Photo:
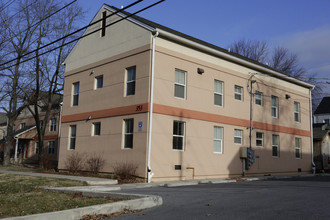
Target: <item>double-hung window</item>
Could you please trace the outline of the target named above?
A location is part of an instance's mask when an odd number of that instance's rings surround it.
[[[186,72],[182,70],[176,69],[175,70],[175,79],[174,92],[174,96],[180,98],[185,99],[186,97]]]
[[[278,118],[278,97],[274,96],[271,96],[272,105],[271,114],[272,112],[272,117],[274,118]]]
[[[103,88],[103,75],[102,75],[95,77],[95,90],[102,88]]]
[[[123,148],[126,149],[133,149],[133,135],[134,129],[133,131],[134,125],[134,119],[130,118],[132,119],[125,119],[124,122],[124,143]]]
[[[263,133],[261,132],[256,132],[256,146],[261,147],[263,146]]]
[[[72,106],[78,106],[79,96],[79,82],[75,82],[74,84],[73,82],[73,91],[72,95],[73,93],[72,100]]]
[[[214,131],[213,148],[213,152],[216,153],[222,154],[223,152],[222,148],[223,144],[222,145],[223,141],[223,129],[222,127],[214,126]]]
[[[93,136],[100,136],[101,132],[101,123],[100,122],[96,122],[94,123],[93,124]]]
[[[74,150],[76,145],[76,125],[70,125],[70,133],[69,148],[70,150]]]
[[[222,81],[214,80],[214,105],[221,106],[223,106],[223,83]]]
[[[243,130],[235,129],[234,130],[234,143],[236,144],[240,144],[240,145],[242,144],[242,140]]]
[[[301,138],[295,138],[295,156],[297,159],[301,159],[302,158],[301,145]]]
[[[234,90],[234,96],[236,100],[238,100],[242,101],[243,99],[243,87],[235,85]]]
[[[262,105],[262,101],[263,95],[261,92],[257,91],[255,93],[255,104],[258,105]]]
[[[56,118],[52,118],[50,121],[50,131],[56,131],[57,122]]]
[[[133,67],[126,68],[126,96],[136,95],[135,94],[136,80],[136,66],[131,66]]]
[[[277,135],[273,134],[272,137],[272,156],[275,157],[279,157],[279,135]]]
[[[48,144],[48,154],[55,154],[55,141],[49,141]]]
[[[294,121],[296,122],[300,122],[300,103],[298,102],[294,102]]]
[[[184,146],[185,130],[185,122],[179,121],[174,121],[173,124],[173,150],[184,150]]]

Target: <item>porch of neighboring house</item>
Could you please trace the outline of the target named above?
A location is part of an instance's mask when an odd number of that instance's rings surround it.
[[[14,139],[13,147],[12,148],[10,154],[11,161],[14,163],[21,163],[28,158],[32,160],[37,160],[38,158],[36,153],[36,149],[35,142],[34,140],[37,135],[36,128],[35,126],[30,126],[19,130],[15,132]]]

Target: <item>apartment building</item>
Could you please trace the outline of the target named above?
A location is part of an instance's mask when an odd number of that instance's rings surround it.
[[[101,27],[99,31],[79,40],[65,61],[65,79],[59,160],[59,169],[66,169],[65,163],[69,156],[75,152],[100,155],[107,161],[102,171],[111,173],[115,164],[126,162],[133,163],[138,166],[137,174],[151,181],[200,179],[215,178],[241,175],[243,171],[240,148],[251,146],[255,153],[255,161],[249,170],[245,171],[246,175],[270,175],[293,173],[307,173],[312,171],[311,107],[311,85],[288,76],[269,67],[192,37],[137,16],[126,17],[128,13],[119,11],[114,7],[104,4],[92,21],[102,20],[86,29],[85,36]],[[253,121],[252,140],[250,145],[250,114],[252,110]]]
[[[16,120],[14,126],[14,138],[13,145],[11,149],[10,157],[17,162],[21,162],[29,158],[31,162],[38,162],[39,148],[38,135],[35,120],[28,108],[24,108]],[[44,141],[44,146],[43,151],[44,157],[48,158],[48,166],[52,167],[56,167],[57,162],[58,158],[58,142],[60,123],[60,104],[62,99],[62,95],[55,95],[53,102],[53,107],[49,115],[49,121],[45,123],[45,111],[43,111],[43,100],[40,101],[39,115],[41,127],[46,126],[45,130]],[[30,107],[33,109],[33,106]]]

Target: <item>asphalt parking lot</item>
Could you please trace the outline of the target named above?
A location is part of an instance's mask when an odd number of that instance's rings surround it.
[[[310,177],[298,177],[279,180],[271,180],[244,182],[217,184],[210,184],[191,186],[174,187],[170,188],[162,187],[142,189],[125,190],[122,192],[158,195],[163,198],[163,205],[158,207],[141,211],[137,213],[121,215],[115,219],[282,219],[330,219],[330,176],[312,176]]]

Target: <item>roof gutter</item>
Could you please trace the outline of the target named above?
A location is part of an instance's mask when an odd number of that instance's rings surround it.
[[[284,80],[313,90],[314,86],[310,84],[294,78],[281,73],[261,66],[250,62],[231,55],[209,47],[200,44],[187,39],[168,32],[157,28],[158,29],[156,29],[160,36],[186,45],[200,50],[232,62],[237,63],[246,67],[251,68],[260,72],[269,74],[273,76]]]

